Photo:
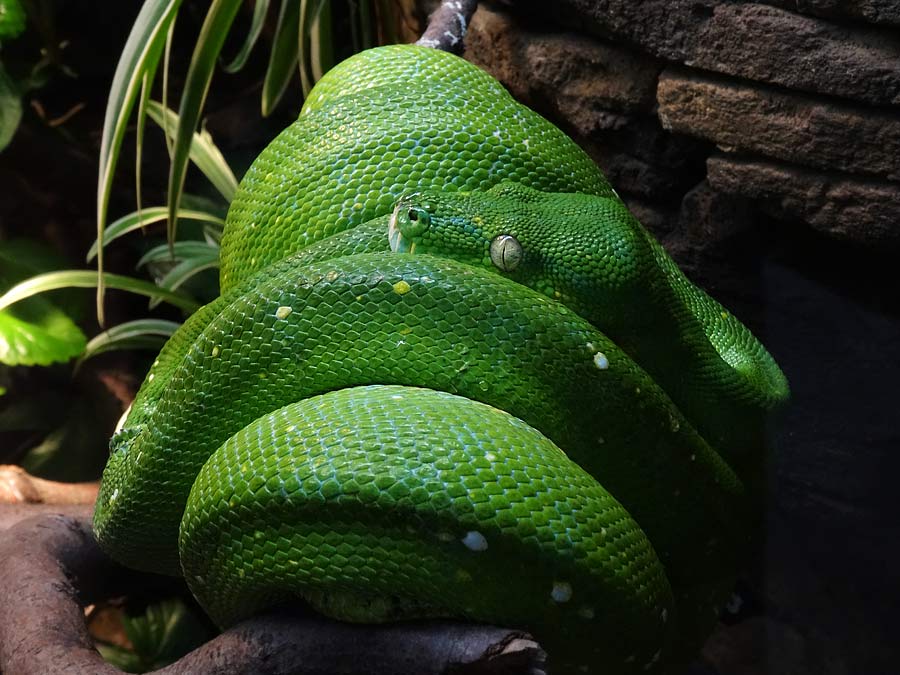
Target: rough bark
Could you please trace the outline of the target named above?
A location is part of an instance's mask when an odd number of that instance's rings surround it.
[[[13,465],[0,465],[0,504],[38,503],[59,505],[64,504],[90,504],[95,500],[99,486],[98,482],[72,483],[66,483],[46,480],[32,476],[20,467]]]
[[[463,50],[463,43],[467,30],[469,21],[478,4],[477,0],[443,0],[440,6],[429,18],[428,25],[422,36],[416,43],[422,46],[431,47],[458,54]]]
[[[172,665],[155,672],[159,675],[195,675],[237,673],[336,675],[395,673],[541,673],[545,657],[543,650],[527,634],[515,630],[451,622],[421,622],[371,626],[346,624],[322,618],[281,612],[269,614],[240,623]],[[57,514],[23,519],[0,536],[0,672],[33,675],[64,671],[72,675],[107,675],[121,671],[101,660],[85,627],[83,605],[154,581],[153,576],[134,573],[117,565],[104,555],[92,536],[88,517]]]

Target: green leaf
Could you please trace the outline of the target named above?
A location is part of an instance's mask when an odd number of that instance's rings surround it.
[[[168,271],[158,282],[159,287],[173,292],[188,280],[203,271],[219,267],[218,247],[207,246],[208,250],[204,253],[184,258]],[[154,307],[160,302],[162,298],[151,299],[150,308]]]
[[[123,217],[111,224],[105,231],[103,239],[105,245],[126,234],[149,225],[166,219],[168,212],[167,207],[151,207],[139,212],[134,212]],[[217,216],[203,211],[184,209],[179,209],[179,218],[187,220],[196,220],[211,224],[221,229],[224,225],[224,220]],[[95,239],[87,255],[87,262],[91,261],[97,254],[98,243]]]
[[[168,241],[174,243],[177,224],[177,215],[187,167],[189,153],[216,62],[230,27],[241,4],[241,0],[213,0],[196,43],[186,79],[178,114],[180,121],[176,131],[168,184]]]
[[[0,63],[0,152],[4,149],[12,139],[19,125],[22,115],[22,106],[19,90]]]
[[[187,259],[198,258],[218,260],[219,247],[203,241],[181,241],[176,243],[171,247],[164,245],[155,247],[147,252],[137,263],[138,268],[150,263],[167,262],[176,262]]]
[[[311,80],[311,84],[315,84],[333,65],[333,41],[331,33],[331,3],[327,0],[318,0],[318,4],[309,19],[308,28],[309,59],[308,70]],[[301,47],[300,51],[301,65],[301,70],[307,70],[302,61],[306,51]],[[301,36],[305,33],[304,26],[301,25]],[[308,89],[304,89],[304,96],[308,95]]]
[[[13,366],[47,365],[57,362],[65,362],[82,352],[86,338],[76,324],[60,309],[45,298],[31,298],[16,306],[0,311],[0,362]],[[58,266],[60,262],[53,252],[28,240],[14,240],[3,243],[0,247],[0,289],[5,289],[21,279],[26,278],[37,272]]]
[[[170,598],[148,606],[141,616],[123,616],[123,627],[133,647],[132,651],[109,645],[99,645],[100,652],[109,662],[134,672],[144,672],[164,667],[211,638],[213,633],[197,612],[179,598]]]
[[[0,311],[0,362],[13,366],[49,365],[58,362],[65,362],[78,355],[84,350],[86,338],[83,333],[65,313],[43,298],[32,298],[16,306]]]
[[[147,75],[153,80],[168,31],[177,13],[181,0],[145,0],[127,40],[115,72],[106,108],[99,160],[99,172],[97,198],[97,236],[100,243],[98,254],[97,314],[102,324],[103,316],[103,281],[101,276],[103,268],[103,240],[107,211],[114,173],[129,117]]]
[[[17,284],[0,297],[0,311],[13,304],[42,292],[68,287],[91,288],[98,286],[98,276],[95,272],[80,270],[65,270],[38,275]],[[153,297],[159,296],[162,300],[174,305],[187,312],[192,312],[199,308],[199,303],[183,295],[160,288],[150,282],[125,276],[107,273],[102,273],[104,286]]]
[[[208,132],[204,130],[193,134],[188,158],[203,172],[228,203],[232,200],[238,185],[238,181]],[[150,100],[147,105],[147,111],[150,117],[174,140],[177,131],[180,127],[179,117],[174,111],[164,108],[160,103]]]
[[[284,93],[294,73],[298,63],[298,52],[301,10],[302,0],[282,0],[279,16],[262,91],[262,115],[267,116],[272,112]]]
[[[25,30],[26,14],[19,0],[0,0],[0,38],[15,38]]]
[[[160,349],[164,343],[179,327],[179,323],[165,320],[153,319],[139,319],[115,326],[97,335],[86,344],[83,354],[79,360],[78,366],[86,360],[102,353],[115,350],[138,349]]]
[[[235,73],[241,70],[246,62],[261,33],[268,10],[270,4],[269,0],[256,0],[254,4],[254,10],[249,31],[246,40],[235,57],[228,65],[224,66],[224,70],[229,73]]]

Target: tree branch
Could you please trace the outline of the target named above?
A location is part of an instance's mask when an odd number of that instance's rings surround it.
[[[8,503],[13,504],[32,503],[55,504],[91,504],[95,501],[99,486],[98,482],[80,483],[67,483],[47,480],[35,477],[29,474],[19,466],[11,465],[0,465],[0,504]]]
[[[272,674],[341,675],[396,673],[481,675],[543,672],[545,653],[531,637],[521,631],[453,622],[414,622],[374,626],[350,624],[280,611],[242,622],[168,667],[155,672],[159,675],[207,675],[239,672]],[[94,541],[88,517],[57,514],[26,518],[0,535],[0,672],[30,675],[64,671],[73,675],[109,675],[121,672],[100,658],[85,627],[83,605],[159,580],[124,568],[107,558]],[[0,522],[6,508],[0,505]]]
[[[437,10],[430,16],[427,28],[416,44],[454,53],[461,54],[463,50],[463,40],[467,31],[468,24],[478,5],[477,0],[443,0]]]

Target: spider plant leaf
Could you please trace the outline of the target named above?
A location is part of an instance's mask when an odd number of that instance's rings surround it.
[[[202,271],[219,267],[218,247],[208,247],[206,253],[200,253],[184,258],[168,271],[158,282],[159,287],[171,293],[175,292],[179,287],[189,279]],[[151,298],[150,307],[151,309],[166,299],[161,294],[159,297]]]
[[[204,241],[180,241],[174,243],[173,248],[165,244],[150,249],[139,261],[136,266],[138,268],[151,263],[179,262],[194,258],[201,258],[205,261],[211,259],[218,261],[219,248]]]
[[[204,130],[193,133],[189,151],[189,158],[197,166],[224,198],[228,203],[232,200],[238,185],[238,181],[209,133]],[[159,102],[151,100],[147,104],[147,113],[166,133],[170,134],[170,140],[174,140],[176,132],[180,127],[179,116],[173,111],[162,106]]]
[[[98,276],[96,272],[85,270],[65,270],[41,274],[30,278],[15,285],[0,297],[0,311],[17,302],[43,292],[64,288],[93,288],[98,286]],[[199,308],[199,303],[182,294],[158,287],[151,282],[126,276],[108,273],[101,273],[105,287],[122,290],[151,297],[157,297],[189,313]]]
[[[114,172],[130,115],[147,74],[152,81],[171,25],[182,0],[145,0],[127,40],[116,69],[106,107],[99,160],[97,199],[97,235],[100,242],[98,259],[97,308],[98,320],[103,321],[103,271],[102,241]]]
[[[282,97],[297,67],[301,8],[302,0],[282,0],[280,11],[263,86],[261,109],[263,116],[268,116],[273,110]]]
[[[165,220],[168,213],[167,207],[150,207],[138,212],[133,212],[115,221],[106,228],[103,238],[104,246],[124,235],[153,223]],[[217,216],[204,211],[189,209],[179,209],[178,215],[180,219],[201,221],[221,230],[224,226],[224,220]],[[87,255],[87,262],[91,261],[97,254],[98,241],[95,239]]]
[[[331,3],[327,0],[320,0],[317,10],[313,15],[309,27],[309,39],[310,61],[309,66],[313,84],[319,80],[334,64],[334,60],[332,32],[332,12]]]
[[[166,320],[154,319],[140,319],[120,324],[98,334],[85,345],[83,353],[76,364],[76,368],[86,360],[90,358],[109,351],[131,349],[159,349],[162,345],[179,327],[179,323]]]
[[[233,60],[222,68],[228,73],[235,73],[241,70],[246,62],[261,33],[270,4],[269,0],[255,0],[253,14],[250,27],[245,41]]]
[[[170,244],[174,243],[177,225],[177,215],[192,143],[215,66],[225,40],[242,0],[213,0],[197,40],[188,71],[178,112],[179,122],[175,135],[171,161],[168,188],[168,239]]]

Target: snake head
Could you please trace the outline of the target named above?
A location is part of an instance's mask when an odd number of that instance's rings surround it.
[[[421,194],[413,194],[402,198],[395,207],[390,218],[388,236],[392,252],[399,253],[414,253],[417,245],[430,227],[433,207]]]

